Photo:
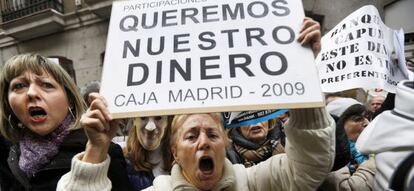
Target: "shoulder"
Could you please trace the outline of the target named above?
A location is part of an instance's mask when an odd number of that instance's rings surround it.
[[[172,189],[172,180],[170,175],[160,175],[155,178],[153,182],[153,186],[150,187],[144,190],[148,191],[154,191],[158,190],[163,191],[167,191]]]
[[[108,152],[108,153],[111,157],[112,159],[116,158],[120,158],[124,159],[123,151],[121,147],[117,144],[111,142]]]

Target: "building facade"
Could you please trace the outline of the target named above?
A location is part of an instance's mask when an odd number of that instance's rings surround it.
[[[89,82],[95,80],[100,80],[103,63],[104,54],[112,1],[106,0],[0,0],[0,67],[13,55],[24,53],[35,52],[45,56],[58,57],[59,60],[72,67],[76,74],[76,81],[80,87]],[[398,18],[394,12],[399,12],[400,7],[399,3],[414,2],[410,0],[349,0],[345,1],[337,0],[302,0],[306,14],[321,22],[322,26],[323,32],[327,32],[348,15],[360,7],[369,4],[375,5],[378,9],[383,17],[393,15],[393,19]],[[406,35],[412,37],[414,33],[414,25],[411,21],[411,25]],[[412,49],[407,54],[408,58],[413,59],[414,52]],[[407,40],[407,43],[412,45],[414,41]],[[384,14],[388,10],[391,14]]]

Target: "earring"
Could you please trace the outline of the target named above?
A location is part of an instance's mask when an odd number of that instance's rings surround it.
[[[72,111],[72,110],[69,106],[68,109],[74,120],[76,118]]]
[[[11,115],[9,114],[8,118],[8,122],[12,129],[17,129],[15,128],[14,127],[11,122]],[[23,129],[24,128],[22,123],[19,122],[17,125],[20,129]]]

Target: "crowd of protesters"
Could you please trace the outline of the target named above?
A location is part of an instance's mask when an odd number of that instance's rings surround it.
[[[189,114],[166,116],[140,117],[114,121],[108,111],[106,101],[99,93],[99,82],[95,82],[80,90],[73,80],[60,66],[37,54],[25,54],[11,57],[3,67],[0,78],[1,100],[0,115],[0,191],[13,190],[217,190],[387,190],[395,178],[394,171],[414,150],[414,112],[414,81],[403,81],[399,83],[395,94],[379,95],[370,95],[363,101],[343,96],[339,93],[326,95],[326,107],[301,109],[291,109],[273,116],[274,110],[233,112],[228,113],[230,121],[225,122],[221,113]],[[305,18],[298,40],[303,45],[309,44],[315,55],[320,51],[321,32],[319,24],[311,19]],[[268,113],[252,122],[236,124],[230,120],[242,115],[260,113]],[[125,136],[125,144],[116,144],[112,141],[116,135]]]

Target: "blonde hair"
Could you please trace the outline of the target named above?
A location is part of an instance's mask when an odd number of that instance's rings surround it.
[[[134,122],[132,128],[130,128],[128,135],[128,139],[126,147],[124,150],[125,157],[129,159],[136,170],[141,171],[151,171],[157,164],[150,163],[150,155],[151,151],[146,150],[140,143],[138,138],[138,134],[136,129],[141,125],[142,119],[139,117],[134,118]],[[167,172],[170,172],[172,165],[172,155],[170,149],[169,141],[170,131],[170,126],[172,117],[168,116],[166,120],[162,124],[162,126],[166,126],[164,134],[161,140],[161,144],[160,146],[162,150],[163,167],[162,169]]]
[[[181,128],[184,123],[190,116],[195,115],[201,115],[199,114],[184,114],[180,115],[175,115],[175,117],[173,119],[171,126],[171,136],[170,141],[171,148],[173,148],[176,146],[178,134],[178,130]],[[225,140],[226,145],[227,145],[229,141],[223,126],[221,114],[219,113],[204,113],[207,115],[211,117],[218,126],[220,134]]]
[[[63,88],[67,96],[71,108],[68,108],[74,116],[75,122],[71,128],[71,129],[75,129],[79,128],[79,121],[81,116],[85,110],[85,104],[74,81],[64,69],[60,65],[53,63],[46,58],[36,54],[23,54],[14,56],[7,61],[3,67],[0,78],[0,99],[2,102],[0,109],[0,133],[7,139],[13,142],[19,142],[23,132],[21,128],[16,128],[19,121],[11,109],[8,100],[8,92],[11,81],[18,76],[19,76],[28,71],[32,72],[37,75],[41,75],[45,73],[52,76]],[[55,111],[59,113],[64,111]]]

